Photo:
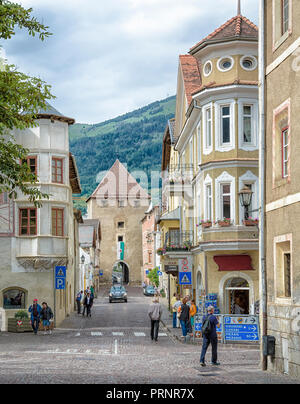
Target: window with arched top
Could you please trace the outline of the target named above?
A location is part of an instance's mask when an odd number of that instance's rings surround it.
[[[6,309],[15,309],[13,310],[20,309],[25,309],[25,303],[26,293],[24,289],[23,289],[15,287],[4,290],[2,293],[3,303],[3,308]]]

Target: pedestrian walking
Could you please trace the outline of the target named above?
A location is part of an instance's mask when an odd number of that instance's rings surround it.
[[[33,302],[33,303],[29,308],[29,313],[31,313],[31,325],[33,329],[35,335],[37,335],[39,327],[41,315],[42,308],[41,307],[38,303],[38,299],[34,299]]]
[[[194,325],[195,316],[197,312],[197,308],[194,300],[191,301],[190,312],[190,317],[191,335],[193,335]]]
[[[177,302],[178,298],[176,294],[175,292],[171,300],[171,305],[173,312],[173,327],[174,329],[177,328],[177,308],[174,307],[175,303]]]
[[[175,306],[173,306],[176,311],[176,320],[177,318],[176,323],[177,323],[176,326],[178,328],[180,328],[180,319],[178,315],[178,310],[182,303],[181,299],[179,295],[176,296],[177,299],[174,305]]]
[[[186,296],[183,300],[181,305],[178,310],[178,314],[180,318],[180,322],[182,330],[182,335],[184,339],[184,342],[187,342],[187,334],[189,330],[190,312],[190,308],[187,304],[187,300]]]
[[[218,361],[218,356],[217,352],[218,340],[217,335],[216,328],[220,326],[218,318],[214,314],[214,307],[210,306],[208,309],[208,315],[203,317],[202,329],[203,343],[200,361],[201,366],[206,366],[205,361],[205,356],[208,348],[211,343],[212,347],[212,364],[217,366],[221,364]]]
[[[91,295],[90,291],[88,291],[84,299],[83,303],[84,307],[83,314],[84,317],[85,309],[87,313],[87,317],[91,317],[91,308],[93,304],[93,299]]]
[[[157,344],[158,340],[158,337],[160,321],[162,313],[162,307],[157,297],[155,297],[152,304],[149,307],[148,314],[151,321],[151,338],[152,342],[154,340]]]
[[[42,304],[41,319],[43,322],[44,331],[44,335],[48,334],[47,333],[51,334],[51,328],[50,330],[51,323],[52,318],[53,320],[53,314],[52,310],[45,301]]]
[[[77,312],[79,314],[81,314],[81,303],[83,292],[84,291],[79,291],[81,292],[78,292],[76,296]]]
[[[87,290],[85,290],[83,296],[82,300],[83,310],[82,314],[83,316],[85,315],[86,307],[84,304],[85,299],[87,295]]]
[[[90,288],[91,296],[94,300],[94,294],[95,290],[94,292],[94,287],[92,284]]]

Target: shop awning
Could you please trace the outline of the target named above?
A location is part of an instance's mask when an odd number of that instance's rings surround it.
[[[250,256],[248,255],[223,255],[221,256],[214,256],[214,260],[219,267],[219,271],[244,271],[255,270],[252,266],[252,260]]]

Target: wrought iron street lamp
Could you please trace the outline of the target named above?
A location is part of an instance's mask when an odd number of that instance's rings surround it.
[[[243,189],[239,192],[239,197],[241,205],[242,206],[245,208],[245,217],[244,215],[245,220],[248,220],[249,218],[249,206],[251,205],[253,193],[249,187],[245,185]]]

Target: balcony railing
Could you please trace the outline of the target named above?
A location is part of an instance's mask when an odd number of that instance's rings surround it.
[[[167,233],[165,238],[164,249],[165,252],[174,251],[190,251],[194,244],[194,241],[193,232],[189,231],[183,232],[179,230],[178,231],[174,231],[170,232]]]
[[[166,171],[164,171],[162,175],[163,179],[163,186],[168,184],[172,184],[188,182],[192,180],[193,176],[193,165],[185,164],[180,166],[176,165],[170,165]]]

